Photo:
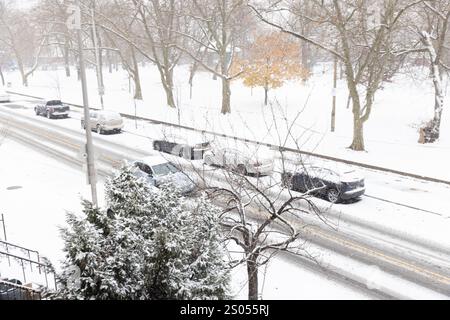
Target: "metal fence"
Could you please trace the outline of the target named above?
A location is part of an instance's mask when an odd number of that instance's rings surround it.
[[[38,270],[39,274],[43,274],[45,279],[45,287],[50,288],[49,276],[51,275],[53,278],[53,283],[55,291],[56,289],[56,278],[51,267],[43,263],[8,253],[9,252],[0,251],[0,256],[6,256],[10,262],[12,260],[16,261],[21,268],[22,272],[22,278],[24,283],[28,282],[27,277],[26,269],[29,265],[31,269],[34,265],[37,270]]]
[[[8,281],[0,280],[0,300],[42,300],[41,292],[37,290]]]

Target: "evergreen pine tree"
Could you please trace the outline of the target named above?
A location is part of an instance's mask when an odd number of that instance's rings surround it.
[[[187,201],[177,192],[174,186],[167,185],[159,189],[149,188],[145,182],[135,176],[131,167],[124,167],[115,177],[107,181],[105,188],[107,209],[96,209],[89,202],[83,201],[83,218],[68,213],[67,222],[69,226],[62,230],[66,256],[62,272],[58,277],[60,283],[58,292],[52,298],[73,299],[222,299],[226,297],[228,274],[217,219],[219,211],[203,198],[199,200],[190,200],[195,205],[187,205]],[[79,278],[72,275],[73,270],[78,270]]]

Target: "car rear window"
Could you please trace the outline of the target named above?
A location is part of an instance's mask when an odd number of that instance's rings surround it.
[[[47,104],[49,106],[63,105],[61,104],[63,103],[59,100],[50,100],[52,101],[48,101]]]

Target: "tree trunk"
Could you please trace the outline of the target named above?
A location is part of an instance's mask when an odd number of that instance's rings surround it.
[[[111,53],[108,49],[107,51],[107,54],[108,68],[109,73],[111,74],[113,71],[112,63],[111,58]]]
[[[218,78],[217,74],[215,73],[213,73],[212,79],[215,80],[219,79]],[[218,72],[218,71],[220,64],[219,62],[218,62],[215,67],[215,71]]]
[[[444,104],[444,93],[443,89],[441,71],[439,66],[440,60],[438,57],[436,50],[433,45],[430,34],[426,32],[422,32],[422,41],[426,47],[430,58],[431,66],[431,73],[433,81],[435,92],[435,97],[434,116],[430,123],[423,129],[425,135],[424,140],[425,143],[433,143],[439,139],[440,133],[440,127],[442,115]]]
[[[66,37],[64,45],[64,55],[65,69],[66,77],[70,77],[71,75],[70,66],[69,49],[69,45],[67,37]]]
[[[221,112],[222,114],[226,114],[231,113],[231,95],[230,80],[226,78],[222,78],[222,108]]]
[[[25,72],[23,64],[21,60],[22,59],[17,59],[18,65],[22,80],[23,86],[28,87],[28,78]]]
[[[22,68],[21,71],[20,70],[22,78],[23,86],[28,87],[28,77],[24,72]]]
[[[99,63],[99,74],[101,81],[102,86],[104,86],[103,66],[103,49],[101,49],[103,44],[102,39],[98,33],[97,31],[98,47],[99,45],[98,55],[100,56],[98,57]]]
[[[365,149],[363,131],[363,121],[354,115],[354,124],[353,137],[353,141],[350,147],[350,149],[357,151],[364,151]]]
[[[135,92],[134,99],[141,100],[143,99],[142,94],[142,92],[140,78],[139,66],[137,61],[135,51],[133,47],[131,45],[131,54],[133,65],[133,79],[135,83]]]
[[[265,100],[264,101],[266,107],[268,104],[268,91],[269,91],[268,87],[264,87],[265,96]]]
[[[3,72],[1,66],[0,67],[0,76],[2,81],[2,85],[5,86],[5,80]]]
[[[192,101],[193,95],[193,82],[196,72],[198,68],[198,64],[195,60],[191,66],[190,74],[189,78],[190,94],[190,98]]]
[[[333,86],[333,91],[332,104],[331,123],[331,132],[335,132],[336,122],[336,110],[337,82],[337,71],[338,61],[336,56],[334,59],[334,67]]]
[[[257,262],[256,264],[257,257],[253,256],[251,256],[247,262],[248,285],[248,300],[258,300],[258,271]]]
[[[173,71],[166,67],[163,67],[164,70],[161,75],[161,81],[162,79],[164,89],[166,93],[167,103],[168,106],[172,108],[176,108],[176,105],[173,93]]]
[[[311,52],[309,44],[302,40],[301,45],[301,61],[302,67],[306,72],[306,77],[304,77],[303,82],[307,81],[309,78],[312,72],[312,68],[310,56],[311,56]]]

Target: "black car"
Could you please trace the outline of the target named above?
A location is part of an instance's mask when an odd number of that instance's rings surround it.
[[[154,140],[153,145],[154,150],[162,152],[167,153],[187,159],[192,160],[202,160],[203,156],[206,151],[210,150],[210,142],[203,142],[199,141],[195,143],[191,143],[187,141],[187,139],[175,136],[167,136],[160,139]]]
[[[294,191],[296,191],[304,193],[313,190],[315,190],[312,195],[324,198],[332,203],[336,203],[347,200],[355,199],[361,196],[365,193],[365,183],[364,178],[357,175],[355,171],[349,170],[340,171],[331,169],[311,166],[305,166],[293,173],[291,172],[286,172],[282,174],[282,179],[283,185]]]
[[[47,117],[48,119],[57,118],[68,118],[70,109],[67,105],[65,105],[59,100],[49,100],[45,102],[45,103],[37,105],[34,110],[35,110],[36,115],[41,115]]]

